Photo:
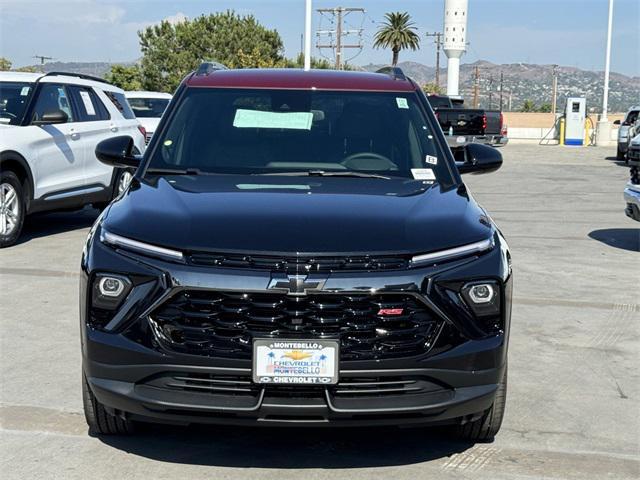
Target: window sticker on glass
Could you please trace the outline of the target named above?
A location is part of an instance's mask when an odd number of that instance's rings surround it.
[[[276,129],[307,130],[311,129],[313,118],[313,112],[270,112],[242,109],[237,109],[233,123],[233,126],[237,128],[253,128]]]
[[[409,109],[409,107],[408,102],[406,98],[398,97],[396,97],[396,100],[398,108],[403,109]]]
[[[94,107],[89,94],[87,91],[80,91],[80,95],[81,97],[87,114],[91,116],[95,116],[96,114]]]
[[[20,96],[27,96],[29,94],[30,90],[31,87],[27,86],[21,88]]]
[[[438,161],[438,158],[435,156],[430,155],[426,155],[425,160],[426,163],[429,164],[433,165],[437,165]]]
[[[415,169],[411,169],[412,174],[414,178],[414,179],[421,180],[427,180],[434,181],[435,179],[435,175],[433,171],[429,168],[413,168]]]

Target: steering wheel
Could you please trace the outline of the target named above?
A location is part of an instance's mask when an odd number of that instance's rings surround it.
[[[382,171],[387,170],[397,170],[398,166],[385,156],[381,154],[373,152],[359,152],[348,156],[340,164],[350,169],[359,170],[378,170]]]
[[[17,118],[17,115],[11,112],[7,111],[0,111],[0,116],[7,116],[10,118]]]

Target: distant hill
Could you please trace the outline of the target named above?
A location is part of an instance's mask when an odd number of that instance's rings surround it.
[[[511,91],[511,110],[519,110],[525,100],[533,100],[537,107],[551,102],[552,90],[552,65],[525,64],[521,63],[511,64],[496,64],[486,61],[479,61],[474,63],[461,65],[460,79],[461,83],[460,90],[467,103],[471,102],[473,95],[474,74],[476,65],[480,73],[479,90],[480,105],[489,108],[490,91],[492,108],[499,108],[499,94],[500,72],[504,75],[503,109],[507,110]],[[558,70],[558,109],[564,109],[567,96],[583,96],[587,98],[587,108],[599,111],[602,101],[604,72],[585,71],[577,68],[560,66]],[[640,103],[640,77],[631,77],[612,72],[610,78],[609,108],[611,112],[626,112],[630,105]],[[419,83],[434,83],[435,68],[414,62],[402,62],[398,65]],[[446,90],[446,68],[442,68],[440,78],[441,85]],[[370,64],[362,68],[372,71],[382,66]]]
[[[104,78],[104,76],[110,69],[111,65],[116,63],[102,62],[50,62],[43,65],[36,65],[30,66],[40,71],[48,72],[57,71],[84,74]],[[116,62],[117,64],[132,65],[136,62]]]
[[[546,65],[515,63],[517,64],[496,64],[486,61],[479,61],[471,64],[462,64],[460,73],[461,93],[469,104],[473,96],[474,71],[477,65],[480,73],[480,105],[488,109],[491,97],[492,108],[499,108],[499,91],[500,73],[504,73],[503,109],[509,110],[509,97],[511,92],[511,110],[519,110],[525,100],[533,100],[537,107],[551,102],[552,76],[552,65]],[[586,96],[588,109],[598,111],[602,102],[603,80],[603,72],[587,71],[572,67],[560,66],[558,70],[558,109],[564,108],[567,96]],[[609,107],[611,112],[626,112],[630,105],[640,103],[640,77],[631,77],[612,72],[610,79]],[[113,64],[106,62],[52,62],[44,64],[43,71],[64,71],[103,77]],[[435,82],[435,68],[416,62],[402,62],[398,65],[410,76],[421,84]],[[384,65],[369,64],[360,68],[372,72]],[[440,84],[446,88],[446,68],[442,68]],[[117,62],[121,64],[131,65],[136,62]]]

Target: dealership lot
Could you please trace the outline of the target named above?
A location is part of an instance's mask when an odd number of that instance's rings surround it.
[[[59,213],[31,218],[18,245],[0,252],[0,418],[2,425],[0,472],[3,478],[263,478],[323,478],[330,474],[344,478],[461,478],[637,478],[640,474],[639,448],[640,416],[640,326],[640,224],[625,217],[622,193],[629,170],[613,159],[615,149],[545,147],[511,144],[502,150],[506,165],[495,174],[464,178],[504,232],[513,253],[515,275],[508,402],[505,423],[494,443],[473,445],[450,442],[431,430],[330,430],[151,427],[132,438],[88,437],[81,409],[77,271],[83,242],[97,212],[89,208],[79,213]]]

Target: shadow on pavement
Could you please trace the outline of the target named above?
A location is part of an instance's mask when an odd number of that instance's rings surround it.
[[[66,232],[79,229],[91,227],[100,213],[98,210],[88,207],[82,210],[50,213],[39,213],[26,217],[22,233],[17,244],[23,244],[33,239]]]
[[[616,165],[623,167],[629,167],[625,160],[621,160],[619,159],[615,156],[610,156],[604,158],[607,160],[613,161]]]
[[[640,228],[614,228],[612,229],[607,229],[595,230],[589,233],[588,236],[593,239],[612,247],[636,252],[640,251]]]
[[[388,428],[266,428],[193,426],[187,427],[171,427],[156,425],[145,426],[143,431],[131,437],[101,436],[100,440],[108,445],[128,453],[159,461],[182,464],[231,467],[295,469],[308,468],[322,468],[329,469],[395,466],[419,463],[449,456],[469,449],[474,444],[450,440],[438,429],[414,428],[410,429]]]

